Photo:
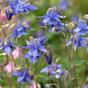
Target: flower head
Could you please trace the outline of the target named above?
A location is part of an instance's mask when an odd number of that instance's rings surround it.
[[[27,82],[31,83],[33,78],[33,75],[30,75],[27,68],[26,70],[24,69],[20,70],[22,71],[17,71],[13,72],[12,76],[17,76],[18,78],[17,77],[17,82],[23,84]]]
[[[46,67],[41,70],[40,72],[46,73],[51,76],[53,76],[57,78],[61,78],[59,77],[65,72],[61,69],[61,65],[50,65]]]
[[[27,29],[29,28],[27,28],[22,24],[20,23],[16,25],[12,33],[12,38],[20,37],[27,34]]]
[[[71,37],[69,43],[68,41],[67,46],[71,44],[73,44],[74,50],[76,50],[76,48],[85,47],[85,48],[88,47],[88,38],[86,38],[81,36],[77,36],[77,34],[75,34],[75,35]]]
[[[88,33],[88,26],[85,20],[79,20],[76,28],[72,30],[74,31],[73,32],[77,33],[79,35],[84,35]]]
[[[14,58],[15,59],[20,58],[18,57],[22,56],[22,49],[19,47],[18,47],[14,50],[13,50],[12,54]]]
[[[49,8],[47,12],[46,11],[46,15],[42,16],[43,20],[42,23],[47,24],[48,24],[49,28],[50,27],[49,31],[52,32],[54,31],[59,32],[59,29],[63,29],[61,30],[65,31],[64,26],[64,25],[61,20],[61,19],[65,18],[65,16],[61,16],[57,11],[56,8]]]
[[[12,17],[13,15],[20,14],[27,14],[31,11],[33,11],[37,9],[37,7],[27,3],[27,1],[21,0],[8,0],[8,2],[9,6],[12,11],[12,12],[11,14],[8,10],[8,13],[6,9],[6,14],[10,13],[9,14],[9,17]],[[8,15],[7,14],[7,16],[8,16]],[[10,20],[10,19],[9,18],[9,20]]]
[[[33,75],[30,75],[27,68],[26,70],[24,69],[20,70],[22,71],[17,71],[13,72],[13,74],[11,75],[19,77],[17,79],[18,83],[24,84],[26,82],[31,83],[33,78]]]
[[[9,62],[4,68],[4,70],[8,73],[13,73],[11,72],[15,71],[15,69],[14,62]]]
[[[42,53],[46,52],[45,45],[45,41],[46,43],[45,39],[46,41],[45,37],[37,37],[39,38],[34,38],[27,42],[27,47],[29,50],[25,55],[24,57],[26,58],[30,58],[30,61],[33,63],[35,63],[38,58],[40,57],[41,53]]]
[[[9,40],[8,40],[4,42],[2,40],[0,48],[5,54],[9,54],[8,55],[12,53],[13,48],[15,48],[15,45]]]

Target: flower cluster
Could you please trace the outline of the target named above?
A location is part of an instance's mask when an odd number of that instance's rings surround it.
[[[31,35],[30,37],[28,32],[31,28],[29,22],[31,21],[26,22],[26,21],[24,18],[23,20],[19,19],[17,15],[24,14],[28,14],[28,13],[37,9],[37,7],[28,3],[28,0],[7,0],[8,6],[5,11],[7,19],[10,20],[13,16],[18,18],[15,20],[15,24],[10,33],[6,36],[5,37],[4,41],[0,41],[1,45],[0,47],[3,52],[8,56],[12,55],[13,61],[8,63],[9,64],[5,65],[4,70],[8,72],[8,73],[12,73],[12,76],[17,76],[17,82],[23,84],[27,82],[32,84],[33,81],[35,81],[34,78],[34,73],[33,75],[29,73],[32,69],[30,65],[29,67],[29,62],[30,61],[32,64],[36,64],[34,63],[43,56],[43,57],[46,61],[48,65],[48,66],[44,68],[40,71],[41,73],[44,72],[48,74],[50,76],[52,76],[58,79],[64,74],[64,71],[62,69],[60,64],[56,64],[56,62],[54,62],[53,55],[53,53],[51,49],[46,46],[47,38],[45,34],[44,36],[45,30],[45,26],[48,30],[49,28],[49,32],[53,32],[57,33],[61,31],[64,32],[66,32],[65,25],[66,25],[63,21],[64,18],[66,18],[66,16],[62,16],[59,11],[58,11],[56,7],[49,8],[44,16],[41,16],[42,20],[41,24],[43,24],[44,28],[40,30],[43,30],[41,31],[39,30],[33,37]],[[78,47],[87,47],[88,45],[88,39],[82,36],[88,33],[88,26],[85,20],[79,20],[77,25],[74,29],[70,31],[71,35],[72,35],[70,41],[66,44],[69,45],[73,43],[75,50]],[[14,62],[18,59],[16,58],[24,58],[25,63],[27,63],[28,67],[22,63],[21,63],[23,67],[20,67],[24,69],[16,70],[14,66],[16,63]],[[17,44],[19,40],[17,40],[16,39],[18,38],[18,39],[24,35],[28,37],[29,39],[26,40],[27,46],[23,45]],[[68,2],[64,4],[66,5],[62,5],[64,3],[61,3],[62,8],[63,6],[63,9],[67,9],[68,7]],[[18,20],[22,20],[20,21],[22,22],[17,22]],[[10,37],[10,39],[9,40],[6,38]],[[16,40],[16,42],[15,44],[12,42],[15,42],[15,40]],[[2,19],[0,20],[1,22],[2,20]],[[25,39],[24,42],[25,44]],[[26,59],[29,59],[29,61],[28,60]],[[0,15],[2,15],[1,13]],[[4,17],[4,14],[3,15]],[[25,52],[22,52],[23,51]]]

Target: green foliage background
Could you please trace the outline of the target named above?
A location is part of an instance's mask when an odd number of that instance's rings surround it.
[[[68,50],[67,50],[64,45],[64,38],[63,34],[53,34],[48,32],[48,31],[47,29],[46,36],[48,37],[48,41],[47,44],[51,47],[52,47],[54,55],[54,59],[58,62],[56,63],[62,64],[62,68],[67,71],[69,72],[70,71],[69,60],[68,61],[69,56],[71,53],[71,48],[70,46]],[[22,17],[29,19],[32,23],[32,28],[35,29],[31,32],[29,31],[28,35],[23,37],[22,36],[22,40],[20,40],[18,44],[26,45],[25,44],[25,39],[27,40],[29,36],[31,36],[37,31],[41,29],[38,24],[39,21],[40,23],[40,19],[37,18],[37,16],[41,16],[45,14],[48,8],[52,7],[53,6],[57,6],[58,8],[59,4],[59,0],[31,0],[31,2],[32,4],[37,6],[38,8],[38,10],[29,14],[24,16],[22,14],[21,18]],[[77,67],[77,76],[79,87],[80,88],[80,84],[82,83],[83,84],[87,84],[88,82],[88,51],[85,50],[87,49],[79,48],[81,49],[77,49],[77,50],[74,57],[75,58],[75,62]],[[88,0],[70,0],[68,1],[72,2],[72,6],[66,11],[62,13],[67,16],[66,21],[69,22],[71,17],[76,14],[80,16],[80,18],[86,14],[88,14]],[[45,58],[41,58],[41,59],[37,61],[37,63],[33,65],[33,69],[34,73],[37,75],[37,80],[41,85],[42,83],[42,88],[43,88],[43,85],[50,83],[53,81],[51,78],[47,77],[48,76],[44,74],[38,74],[41,69],[46,66],[47,66],[47,64],[44,59]],[[10,77],[8,74],[4,73],[1,70],[0,73],[0,85],[4,88],[10,88],[9,85],[10,85],[7,79],[8,79],[8,75]],[[21,85],[16,82],[16,78],[14,77],[12,77],[12,88],[28,88],[28,84],[22,85]],[[0,64],[2,64],[4,62],[5,58],[4,56],[0,56]],[[69,86],[70,82],[69,80],[65,80],[65,82],[68,86],[68,88],[70,88]],[[60,88],[65,88],[61,85],[63,85],[63,81],[61,81],[60,83],[59,81]],[[75,86],[74,84],[72,88],[75,88]],[[73,80],[73,81],[75,85],[74,77]],[[24,38],[24,42],[22,41]],[[64,79],[62,76],[62,80]],[[18,60],[17,63],[19,63]],[[68,40],[68,37],[67,38]],[[20,87],[17,87],[18,86]]]

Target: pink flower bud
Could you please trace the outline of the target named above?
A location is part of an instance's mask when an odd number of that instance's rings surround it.
[[[12,52],[12,54],[14,58],[15,59],[20,58],[18,57],[22,56],[22,49],[18,47]]]
[[[36,81],[32,81],[32,85],[28,88],[37,88],[36,83]]]
[[[4,67],[4,71],[8,72],[6,73],[11,73],[15,70],[14,63],[15,62],[10,62]]]

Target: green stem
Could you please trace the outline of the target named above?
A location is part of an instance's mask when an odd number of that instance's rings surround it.
[[[73,59],[74,61],[73,66],[75,67],[73,67],[75,80],[76,82],[76,87],[78,88],[78,82],[76,72],[76,66],[75,61],[76,63],[75,58],[75,53],[77,53],[73,51],[74,55]]]
[[[69,56],[68,56],[69,66],[70,66],[70,88],[72,88],[72,78],[71,77],[72,77],[72,65],[71,65],[71,59],[72,58],[71,55],[69,54]],[[66,51],[69,53],[70,50],[69,50],[69,48],[66,46],[66,34],[65,33],[63,34],[64,35],[64,44],[65,44],[65,49],[66,49]],[[67,83],[65,83],[66,82],[66,80],[64,80],[64,87],[67,88]],[[64,27],[66,29],[66,33],[69,33],[69,31],[67,29],[64,22]],[[72,51],[72,50],[71,50]],[[72,52],[71,53],[72,53]]]
[[[74,75],[75,81],[76,82],[76,88],[78,88],[78,80],[77,80],[77,76],[76,76],[76,65],[75,62],[77,62],[75,61],[75,52],[73,46],[72,46],[72,50],[71,50],[71,60],[72,62],[71,63],[72,63],[72,71]],[[73,62],[73,63],[72,63]]]

